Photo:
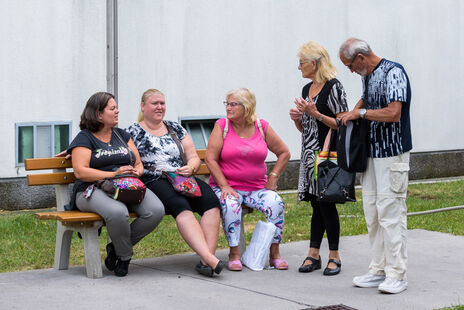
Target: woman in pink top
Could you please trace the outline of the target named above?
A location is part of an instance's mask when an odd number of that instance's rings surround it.
[[[281,173],[285,168],[290,157],[290,152],[285,144],[266,121],[257,119],[255,111],[256,101],[254,94],[248,88],[240,88],[227,93],[225,102],[227,118],[218,120],[215,125],[209,140],[205,158],[206,163],[211,173],[210,185],[220,200],[222,211],[223,228],[230,248],[228,269],[238,271],[242,269],[240,247],[239,247],[242,204],[262,212],[266,214],[267,221],[273,223],[277,228],[270,250],[270,265],[278,269],[288,269],[288,263],[280,257],[279,246],[282,239],[282,232],[284,224],[284,203],[276,192],[278,179]],[[265,161],[269,148],[278,158],[268,178]]]

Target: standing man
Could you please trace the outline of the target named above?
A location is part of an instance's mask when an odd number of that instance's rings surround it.
[[[376,56],[365,41],[354,38],[350,38],[341,45],[339,53],[340,59],[350,70],[362,76],[363,88],[363,94],[353,110],[342,116],[340,120],[345,126],[347,121],[362,118],[370,120],[369,135],[369,149],[367,169],[362,176],[362,193],[364,214],[367,225],[372,255],[368,273],[364,275],[353,278],[353,284],[359,287],[378,287],[379,291],[392,294],[404,291],[407,287],[406,275],[407,263],[407,253],[406,249],[407,231],[406,199],[408,184],[409,158],[412,147],[410,124],[410,111],[411,92],[409,80],[404,68],[399,64]]]

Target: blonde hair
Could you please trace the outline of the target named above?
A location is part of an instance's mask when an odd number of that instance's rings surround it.
[[[148,89],[142,94],[141,101],[143,103],[145,103],[148,97],[154,94],[160,94],[164,96],[164,94],[160,91],[156,89]],[[144,115],[142,110],[140,109],[137,120],[139,123],[144,120]]]
[[[308,41],[299,48],[298,55],[299,58],[304,60],[311,61],[315,60],[317,64],[317,71],[315,79],[317,83],[321,83],[325,81],[328,81],[336,77],[337,73],[336,69],[332,64],[329,56],[327,52],[321,44],[315,41]]]
[[[256,98],[253,92],[247,88],[238,88],[228,92],[226,95],[226,100],[233,96],[240,103],[244,106],[245,112],[244,118],[247,124],[252,124],[257,120],[256,109]]]

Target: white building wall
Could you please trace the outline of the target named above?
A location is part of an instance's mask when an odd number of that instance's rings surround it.
[[[3,144],[0,148],[0,177],[12,177],[24,175],[24,168],[15,168],[15,123],[26,122],[72,121],[74,134],[78,131],[78,124],[83,105],[91,93],[106,88],[106,1],[28,0],[8,1],[0,1],[0,66],[1,70],[0,81],[0,130]]]
[[[463,86],[464,57],[464,4],[458,0],[384,0],[317,1],[303,0],[282,1],[278,0],[194,0],[118,0],[119,86],[120,126],[124,127],[135,121],[142,92],[149,88],[158,88],[167,95],[167,119],[192,116],[224,115],[224,93],[233,88],[245,86],[256,92],[258,117],[266,119],[290,147],[293,159],[299,159],[300,137],[288,116],[288,111],[306,83],[297,69],[298,60],[296,53],[300,45],[307,40],[317,40],[325,46],[339,72],[338,78],[346,88],[351,108],[361,96],[361,77],[348,71],[338,59],[338,48],[345,39],[354,36],[367,40],[378,55],[404,64],[411,80],[413,93],[411,111],[414,152],[464,149],[464,122],[458,122],[458,116],[464,114],[464,105],[460,103],[460,91]],[[78,131],[79,116],[88,97],[94,92],[106,89],[106,35],[105,20],[106,0],[23,1],[1,1],[0,22],[0,66],[2,70],[0,77],[0,128],[6,147],[0,149],[0,178],[25,175],[22,169],[14,168],[14,122],[73,120],[73,137]]]

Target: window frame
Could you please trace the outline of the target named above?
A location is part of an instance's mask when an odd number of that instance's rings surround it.
[[[55,139],[54,135],[55,131],[55,126],[64,125],[68,125],[69,129],[69,135],[68,140],[70,144],[72,136],[72,121],[55,121],[51,122],[21,122],[15,123],[15,167],[24,167],[24,163],[19,163],[19,127],[33,127],[33,158],[36,158],[37,150],[37,127],[42,126],[50,126],[51,153],[55,152],[54,151],[55,145]],[[51,157],[56,154],[50,154]]]
[[[209,135],[207,138],[206,135],[205,130],[203,124],[203,122],[209,121],[213,121],[214,124],[218,119],[224,118],[224,116],[214,115],[212,116],[194,116],[178,117],[178,121],[187,131],[190,136],[192,136],[191,134],[190,127],[188,122],[194,122],[199,124],[200,126],[204,142],[206,146],[208,145]],[[182,122],[187,122],[187,124],[183,125]]]

